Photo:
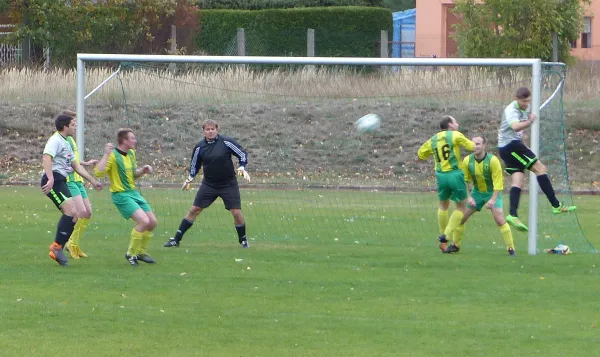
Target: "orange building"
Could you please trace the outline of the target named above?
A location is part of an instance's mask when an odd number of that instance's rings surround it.
[[[416,0],[416,16],[415,57],[458,57],[457,43],[452,36],[455,31],[453,27],[459,20],[453,12],[454,0]],[[592,0],[587,13],[591,15],[584,17],[584,28],[578,40],[572,44],[572,54],[583,60],[590,61],[600,61],[600,0]]]

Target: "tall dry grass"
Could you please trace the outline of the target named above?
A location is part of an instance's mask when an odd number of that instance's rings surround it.
[[[529,86],[530,76],[527,69],[510,69],[494,70],[475,68],[406,69],[398,72],[374,72],[366,74],[344,69],[318,68],[297,70],[276,70],[264,71],[233,67],[214,69],[205,65],[178,75],[157,67],[141,67],[136,70],[125,70],[94,95],[94,100],[116,103],[122,100],[121,82],[125,89],[127,101],[133,103],[156,103],[163,105],[217,101],[263,100],[268,101],[283,97],[311,100],[318,100],[326,98],[412,98],[416,100],[420,98],[434,99],[451,98],[455,100],[461,97],[460,93],[469,93],[488,99],[506,100],[511,97],[516,86]],[[74,103],[76,90],[76,72],[72,70],[59,70],[48,73],[29,69],[6,69],[0,72],[0,98],[6,102],[32,102],[36,103],[59,102]],[[594,101],[600,91],[600,77],[597,68],[589,66],[569,69],[567,84],[565,88],[565,102],[575,101],[579,102]],[[91,67],[86,72],[87,94],[113,72],[105,68]]]

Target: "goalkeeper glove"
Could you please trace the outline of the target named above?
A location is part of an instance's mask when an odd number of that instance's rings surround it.
[[[238,169],[238,175],[243,177],[245,180],[250,181],[250,176],[248,172],[247,172],[243,166],[240,166]]]
[[[182,190],[189,191],[192,183],[194,179],[192,176],[189,176],[185,181],[183,185],[182,186]]]

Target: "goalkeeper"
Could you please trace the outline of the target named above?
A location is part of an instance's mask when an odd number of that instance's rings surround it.
[[[204,137],[195,147],[193,151],[188,179],[184,183],[182,189],[189,190],[191,184],[201,167],[203,167],[203,179],[192,206],[182,221],[174,237],[170,238],[163,247],[175,247],[179,246],[185,232],[193,225],[196,218],[204,209],[208,207],[220,196],[223,200],[225,207],[232,214],[240,245],[244,248],[250,247],[246,236],[246,225],[241,209],[241,201],[239,188],[232,160],[232,154],[238,158],[239,164],[237,171],[239,175],[250,182],[250,176],[245,169],[247,162],[247,153],[242,146],[233,139],[219,134],[219,127],[216,121],[210,119],[204,122],[202,126]]]
[[[473,188],[468,196],[467,203],[467,208],[460,224],[454,231],[454,239],[452,244],[446,248],[446,253],[454,253],[459,251],[465,228],[465,223],[473,213],[479,211],[484,207],[491,210],[494,219],[499,228],[508,251],[509,255],[513,256],[515,253],[512,233],[510,227],[504,218],[502,195],[503,185],[502,168],[499,159],[492,154],[486,152],[486,139],[482,136],[476,136],[472,140],[475,144],[475,148],[474,153],[467,156],[463,161],[463,169],[467,185],[472,182]]]

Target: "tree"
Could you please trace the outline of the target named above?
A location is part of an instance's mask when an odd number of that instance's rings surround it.
[[[383,2],[385,7],[390,9],[394,12],[407,10],[416,8],[416,0],[384,0]]]
[[[552,33],[557,32],[559,41],[559,57],[561,61],[569,63],[574,60],[570,52],[570,42],[576,40],[582,28],[585,11],[585,6],[590,4],[590,0],[533,0],[525,1],[503,0],[488,0],[484,2],[473,0],[456,0],[454,12],[461,20],[456,26],[456,38],[459,50],[459,54],[463,57],[528,58],[540,58],[546,61],[551,60],[552,52]]]

